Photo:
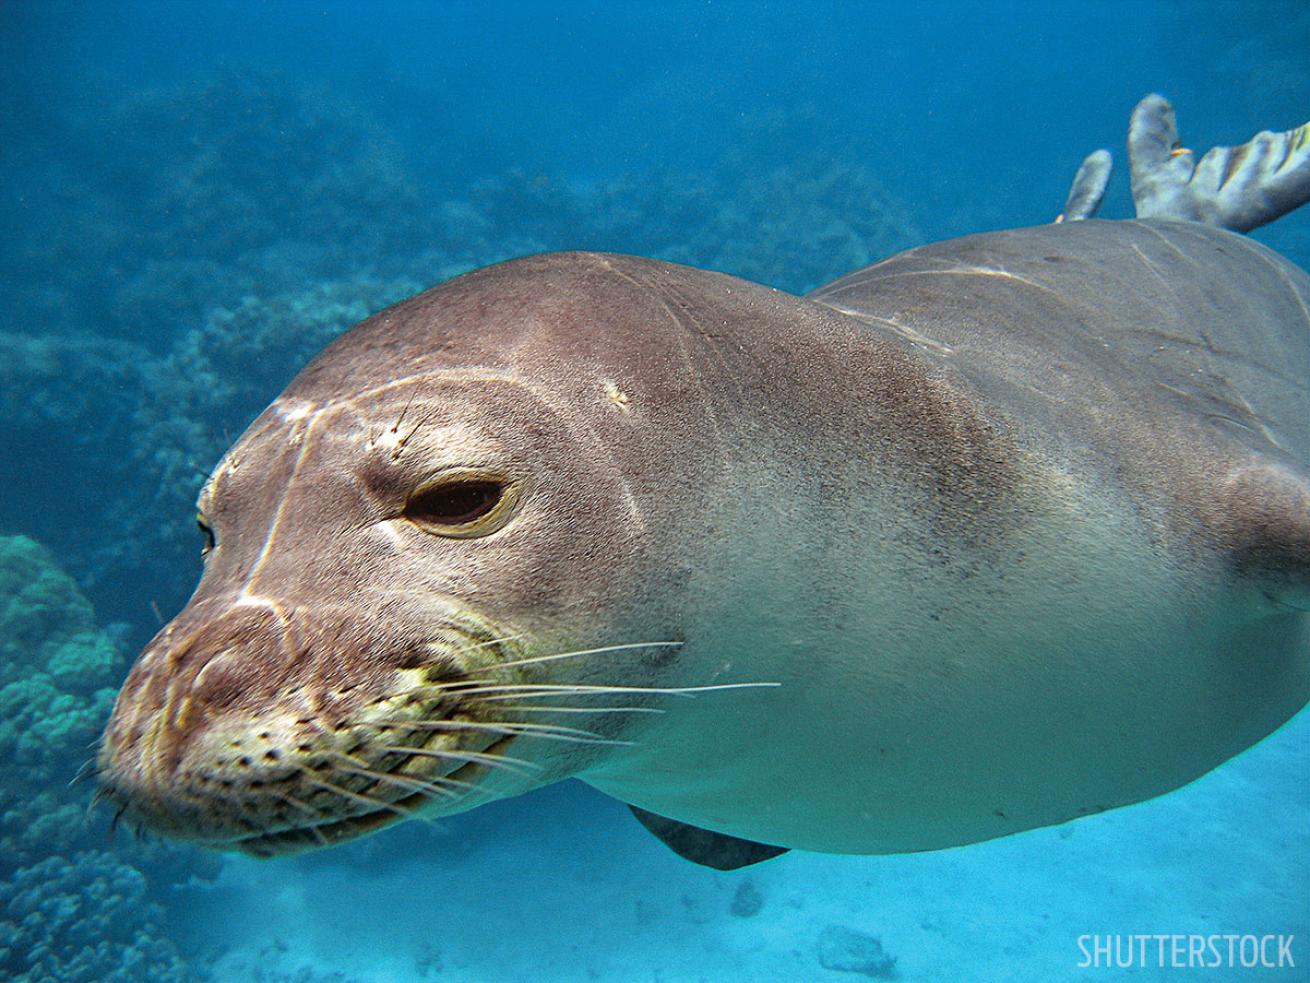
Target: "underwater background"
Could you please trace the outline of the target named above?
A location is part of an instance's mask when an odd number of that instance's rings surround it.
[[[317,349],[369,312],[475,266],[547,249],[588,248],[665,257],[801,292],[894,251],[947,236],[1053,220],[1084,154],[1105,145],[1120,163],[1103,216],[1130,215],[1123,137],[1134,102],[1154,90],[1174,100],[1185,145],[1201,150],[1310,120],[1310,6],[1305,3],[666,3],[0,2],[0,978],[27,981],[626,981],[997,981],[1242,979],[1310,980],[1310,713],[1186,789],[1141,805],[968,848],[903,857],[792,855],[729,875],[685,863],[646,833],[621,805],[574,781],[428,825],[411,823],[317,855],[259,863],[111,833],[105,814],[86,815],[94,781],[76,782],[134,653],[186,600],[200,572],[194,494],[221,452]],[[1290,933],[1297,967],[1278,970],[1080,969],[1079,935],[1154,933]],[[1310,266],[1310,208],[1256,234],[1305,268]]]

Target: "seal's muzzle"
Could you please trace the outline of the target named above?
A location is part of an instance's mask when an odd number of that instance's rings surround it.
[[[209,599],[192,604],[147,647],[121,691],[99,758],[105,795],[132,820],[155,830],[210,846],[267,855],[352,837],[407,815],[435,800],[449,805],[477,791],[476,780],[514,735],[478,728],[459,690],[481,681],[469,675],[476,667],[456,653],[491,650],[497,643],[449,619],[437,639],[381,631],[342,612],[308,612],[270,599],[241,599],[225,604]]]

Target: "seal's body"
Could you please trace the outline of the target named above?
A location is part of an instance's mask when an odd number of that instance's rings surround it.
[[[1189,221],[1072,223],[986,234],[910,251],[800,298],[723,275],[642,259],[587,252],[530,257],[463,276],[368,319],[314,360],[221,461],[199,501],[213,547],[196,597],[143,655],[126,683],[100,755],[108,793],[143,821],[174,834],[262,855],[345,839],[420,809],[449,813],[573,774],[626,801],[677,850],[714,866],[735,866],[774,852],[715,862],[729,836],[779,847],[866,853],[930,849],[982,840],[1144,799],[1184,784],[1270,732],[1310,699],[1310,278],[1277,255],[1231,233]]]
[[[784,693],[759,690],[669,710],[639,747],[583,775],[599,788],[660,814],[769,843],[840,852],[920,850],[969,842],[1135,802],[1185,783],[1277,727],[1310,697],[1310,618],[1296,609],[1310,574],[1310,499],[1304,479],[1310,448],[1310,279],[1268,251],[1223,231],[1177,223],[1084,223],[985,234],[910,252],[817,291],[810,302],[846,314],[763,330],[749,317],[717,346],[734,368],[704,387],[718,395],[714,417],[735,452],[714,471],[751,476],[726,494],[737,512],[714,542],[732,541],[731,558],[697,586],[718,630],[703,657],[721,652],[725,678],[777,679]],[[780,367],[764,400],[744,400],[730,382],[767,358]],[[701,714],[705,736],[683,726]]]

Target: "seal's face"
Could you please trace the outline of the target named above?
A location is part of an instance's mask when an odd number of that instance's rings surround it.
[[[222,460],[199,497],[199,523],[209,543],[202,582],[184,611],[147,647],[124,685],[100,755],[105,791],[141,823],[206,845],[268,855],[348,839],[421,809],[448,813],[563,777],[602,742],[545,704],[566,710],[586,672],[565,672],[569,652],[615,644],[617,628],[588,617],[583,631],[575,612],[622,585],[635,542],[625,516],[597,503],[623,497],[601,454],[576,453],[581,434],[529,386],[491,372],[435,371],[338,399],[280,398]]]
[[[187,607],[146,647],[121,691],[99,758],[104,794],[131,819],[176,837],[266,855],[348,839],[416,811],[451,813],[615,760],[616,744],[643,740],[655,690],[727,682],[728,658],[715,638],[690,639],[721,579],[751,560],[739,551],[696,549],[742,523],[742,486],[760,469],[749,436],[755,415],[738,411],[741,367],[723,356],[722,324],[791,318],[793,300],[730,278],[646,260],[590,254],[550,254],[477,271],[417,296],[358,325],[313,360],[222,459],[198,499],[199,521],[210,543],[202,581]]]

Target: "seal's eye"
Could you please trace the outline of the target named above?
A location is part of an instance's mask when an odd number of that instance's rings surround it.
[[[429,521],[445,525],[463,525],[474,521],[490,513],[495,507],[501,496],[501,485],[490,481],[471,481],[467,482],[454,482],[429,489],[410,499],[407,510],[412,517],[421,516]]]
[[[441,474],[417,488],[409,497],[403,511],[404,516],[424,530],[439,535],[456,538],[469,538],[486,535],[501,528],[509,519],[518,496],[518,484],[503,477],[471,469]]]
[[[215,536],[212,528],[201,515],[197,515],[197,524],[205,540],[205,544],[202,548],[201,555],[204,556],[213,550],[216,544]]]

